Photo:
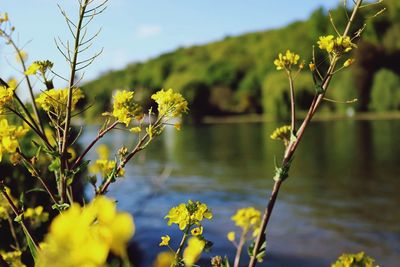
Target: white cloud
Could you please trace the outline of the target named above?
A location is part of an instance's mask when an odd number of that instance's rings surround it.
[[[135,33],[137,38],[143,39],[156,36],[156,35],[160,34],[162,29],[161,28],[159,25],[141,25],[137,27]]]

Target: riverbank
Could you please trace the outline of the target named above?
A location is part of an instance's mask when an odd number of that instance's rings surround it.
[[[350,116],[345,114],[331,114],[327,113],[323,114],[316,114],[313,119],[313,121],[319,121],[342,120],[400,120],[400,112],[386,112],[382,113],[370,112],[363,112],[361,113],[356,113]],[[203,118],[202,123],[209,124],[235,123],[250,123],[271,122],[277,120],[269,116],[261,114],[245,114],[247,115],[223,116],[207,116]],[[299,119],[304,119],[306,113],[299,113],[298,116]]]

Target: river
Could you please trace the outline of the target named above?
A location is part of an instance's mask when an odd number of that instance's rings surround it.
[[[393,120],[371,121],[341,120],[343,121],[314,122],[307,131],[296,154],[288,180],[283,185],[268,230],[266,260],[258,266],[289,267],[316,267],[329,266],[341,253],[363,251],[376,259],[376,263],[384,267],[400,266],[400,121]],[[202,266],[209,266],[208,259],[215,255],[229,255],[232,263],[235,247],[225,238],[228,231],[237,230],[230,218],[237,209],[250,206],[261,209],[265,206],[273,184],[274,159],[280,160],[283,148],[282,143],[270,139],[269,135],[277,125],[273,123],[203,125],[197,126],[184,125],[179,132],[170,128],[127,166],[125,178],[119,180],[111,186],[108,195],[117,199],[119,208],[133,214],[136,225],[134,241],[138,246],[142,260],[141,266],[148,267],[157,253],[165,249],[158,246],[161,235],[170,234],[172,247],[176,247],[181,236],[176,226],[168,227],[164,218],[171,207],[190,199],[205,202],[214,212],[213,220],[204,224],[204,236],[215,243],[212,252],[203,254]],[[101,141],[117,149],[123,144],[134,144],[132,136],[121,131],[116,131]],[[83,137],[83,142],[87,143],[97,132],[90,127]],[[242,259],[244,267],[248,257],[244,253]]]

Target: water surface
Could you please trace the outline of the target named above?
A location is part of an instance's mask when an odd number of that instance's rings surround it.
[[[291,267],[314,267],[329,266],[341,253],[363,251],[375,258],[380,266],[389,267],[400,266],[400,192],[400,121],[336,121],[332,122],[316,122],[308,129],[296,155],[289,178],[283,185],[268,230],[268,253],[265,262],[258,266]],[[215,243],[211,253],[204,254],[202,266],[208,266],[208,257],[228,254],[233,262],[234,247],[226,238],[227,231],[238,230],[230,219],[236,209],[251,206],[261,209],[265,206],[273,183],[274,158],[281,159],[282,143],[268,139],[269,135],[277,125],[273,123],[257,124],[238,124],[186,126],[179,132],[169,129],[145,151],[129,164],[125,178],[112,185],[109,195],[119,200],[119,208],[133,213],[137,229],[134,240],[139,246],[143,259],[142,266],[148,267],[161,249],[158,245],[161,235],[170,234],[172,243],[175,248],[181,237],[176,226],[168,227],[163,218],[171,207],[189,199],[205,202],[212,208],[214,215],[212,222],[205,222],[205,235]],[[105,143],[117,149],[123,144],[135,143],[132,137],[122,132],[116,132],[103,139]],[[85,142],[95,135],[95,130],[89,130],[84,137]],[[247,255],[243,254],[243,267],[247,262]]]

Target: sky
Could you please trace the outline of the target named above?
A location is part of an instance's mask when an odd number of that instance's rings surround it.
[[[101,32],[88,53],[82,55],[84,59],[95,53],[103,48],[103,52],[90,67],[85,70],[85,81],[93,79],[110,70],[121,69],[130,63],[147,60],[180,47],[202,44],[222,39],[227,36],[234,36],[249,32],[259,31],[284,26],[293,21],[305,19],[318,7],[322,6],[328,9],[339,4],[339,0],[198,0],[109,0],[108,7],[105,12],[96,17],[89,27],[89,32],[94,33],[101,28]],[[78,4],[78,0],[0,0],[0,13],[7,12],[16,30],[14,37],[17,42],[28,54],[28,63],[37,60],[49,59],[55,63],[54,70],[59,73],[68,76],[68,65],[56,48],[54,39],[71,40],[65,21],[61,15],[57,4],[67,11],[71,19],[76,21]],[[19,67],[15,60],[15,55],[5,43],[0,39],[0,77],[4,79],[18,75]]]

